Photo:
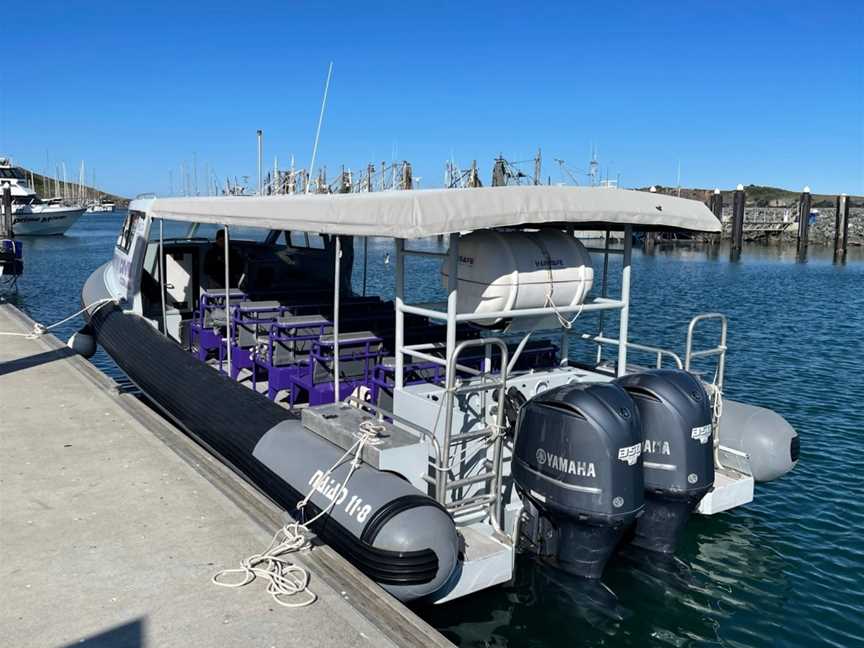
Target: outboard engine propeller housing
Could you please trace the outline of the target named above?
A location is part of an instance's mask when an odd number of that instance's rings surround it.
[[[645,474],[645,512],[637,522],[633,544],[652,551],[673,553],[692,511],[713,485],[714,475],[712,411],[709,397],[700,380],[688,372],[670,369],[656,369],[624,376],[616,380],[630,395],[638,407],[643,433],[642,455]]]
[[[537,511],[537,517],[532,520],[535,532],[531,545],[541,556],[553,557],[562,569],[583,577],[598,578],[626,530],[642,511],[644,486],[641,456],[641,432],[638,410],[626,391],[612,383],[566,385],[542,393],[530,400],[520,409],[516,433],[512,474],[528,512]]]

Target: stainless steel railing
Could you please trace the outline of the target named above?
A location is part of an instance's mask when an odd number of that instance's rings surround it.
[[[696,315],[689,323],[688,327],[685,350],[684,370],[691,371],[691,364],[694,359],[716,356],[718,357],[715,377],[713,384],[722,390],[724,382],[725,364],[725,359],[727,348],[728,321],[726,315],[715,312]],[[696,328],[701,321],[712,320],[719,320],[721,324],[720,341],[717,346],[699,351],[693,351],[693,339]]]
[[[663,364],[663,357],[670,358],[675,364],[678,369],[683,369],[683,364],[681,358],[673,351],[659,347],[634,343],[629,341],[625,343],[628,350],[633,350],[647,353],[656,354],[656,368],[661,368]],[[620,343],[619,339],[608,338],[601,335],[582,334],[580,338],[595,342],[600,346],[606,344],[618,346]]]

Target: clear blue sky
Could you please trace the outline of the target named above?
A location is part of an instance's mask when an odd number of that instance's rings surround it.
[[[0,151],[37,170],[64,160],[72,176],[83,158],[105,188],[125,195],[168,191],[169,171],[197,157],[201,186],[207,163],[222,177],[255,173],[255,128],[264,128],[266,164],[295,155],[299,166],[308,166],[327,65],[336,62],[319,157],[332,173],[343,163],[357,170],[368,162],[395,158],[411,160],[425,187],[442,185],[444,161],[452,155],[465,167],[477,158],[486,180],[498,152],[515,161],[530,158],[539,145],[544,150],[544,175],[562,179],[553,158],[563,158],[573,169],[586,169],[591,143],[597,146],[602,168],[628,186],[675,183],[680,160],[682,185],[731,188],[739,182],[799,188],[808,183],[815,192],[864,193],[864,2],[704,2],[479,3],[356,2],[340,4],[277,2],[47,2],[4,2],[2,36],[4,62],[0,67]]]

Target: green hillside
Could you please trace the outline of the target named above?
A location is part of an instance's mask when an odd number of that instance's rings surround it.
[[[782,207],[796,205],[802,193],[775,187],[752,185],[748,185],[744,187],[748,206],[763,207]],[[681,187],[680,196],[707,202],[714,190],[709,189],[685,188]],[[837,196],[832,194],[812,194],[812,206],[825,208],[834,206]],[[668,187],[655,185],[658,192],[670,195],[677,195],[678,191],[677,187]],[[731,205],[734,191],[721,189],[724,205]],[[851,206],[864,206],[864,196],[851,196]],[[647,191],[647,187],[642,189]]]
[[[25,173],[28,180],[32,179],[34,189],[39,196],[44,199],[65,195],[78,196],[78,184],[71,182],[64,182],[51,177],[47,177],[37,172],[29,170],[23,167],[18,167]],[[129,202],[128,198],[109,193],[85,184],[82,188],[82,195],[87,199],[98,199],[113,202],[119,207],[126,207]]]

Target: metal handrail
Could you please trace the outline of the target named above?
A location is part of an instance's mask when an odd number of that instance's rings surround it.
[[[447,363],[445,359],[422,352],[411,346],[403,346],[402,348],[403,354],[412,356],[414,358],[447,367]],[[481,371],[465,365],[457,364],[456,368],[460,371],[476,376],[480,376],[483,372]]]
[[[717,373],[715,383],[722,391],[723,386],[725,367],[725,356],[727,349],[728,319],[723,313],[703,313],[692,318],[688,326],[685,350],[684,370],[690,371],[692,359],[714,356],[718,356]],[[720,345],[712,348],[694,352],[692,348],[694,331],[698,323],[710,319],[718,319],[721,323]]]
[[[502,404],[505,398],[509,363],[509,351],[506,343],[499,338],[490,337],[461,341],[455,348],[451,356],[447,357],[447,363],[444,406],[445,410],[445,421],[444,432],[441,446],[444,454],[442,465],[448,466],[449,460],[453,421],[454,398],[456,389],[456,369],[458,356],[467,348],[482,346],[497,346],[501,353],[501,361],[500,379],[488,387],[499,388],[498,403]],[[504,406],[498,406],[496,414],[496,432],[493,450],[492,468],[493,476],[489,489],[491,511],[490,516],[493,528],[500,529],[501,505],[501,487],[503,456],[503,439],[500,433],[504,425]],[[448,470],[442,470],[437,473],[436,488],[436,498],[442,506],[447,506],[448,478]]]
[[[544,316],[553,316],[560,314],[584,313],[593,311],[620,310],[624,307],[625,303],[619,300],[604,298],[595,298],[593,301],[577,305],[552,308],[547,306],[533,308],[509,309],[476,313],[457,313],[456,322],[480,322],[492,319],[507,318],[516,319],[520,318]],[[447,313],[424,307],[403,303],[398,308],[403,312],[423,316],[442,321],[447,320]]]
[[[628,341],[625,344],[627,348],[648,353],[655,353],[657,357],[656,368],[662,368],[662,358],[665,356],[671,358],[675,363],[678,369],[683,369],[684,365],[678,355],[670,350],[652,346],[635,343]],[[601,335],[582,334],[580,338],[596,342],[600,345],[607,344],[620,345],[620,341],[617,339],[608,338]]]

